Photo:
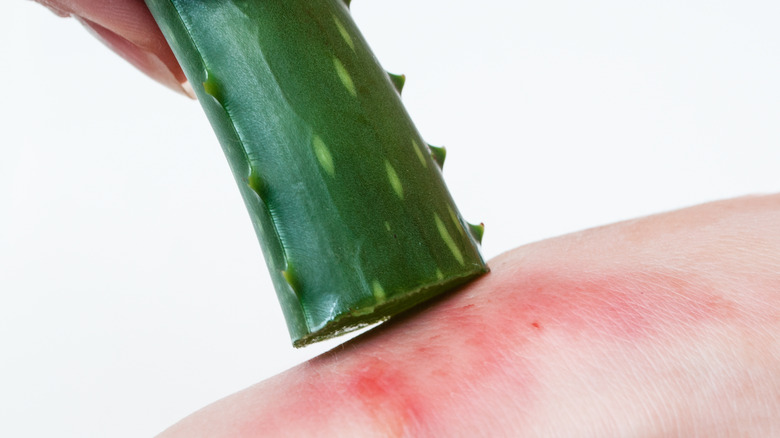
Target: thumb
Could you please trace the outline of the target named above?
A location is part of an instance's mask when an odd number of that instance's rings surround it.
[[[180,66],[143,0],[132,0],[108,2],[101,0],[36,0],[57,14],[64,17],[72,16],[107,46],[151,78],[176,91],[194,97],[192,91]]]

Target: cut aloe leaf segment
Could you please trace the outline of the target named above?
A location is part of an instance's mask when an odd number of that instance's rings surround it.
[[[463,221],[441,177],[444,149],[430,147],[422,139],[401,103],[400,93],[406,78],[383,71],[351,18],[347,3],[341,0],[145,0],[183,68],[220,141],[255,227],[294,345],[298,347],[344,333],[384,319],[484,274],[488,269],[478,250],[483,228]]]

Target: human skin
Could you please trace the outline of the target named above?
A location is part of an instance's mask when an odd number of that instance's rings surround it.
[[[143,0],[36,0],[60,16],[74,18],[82,24],[96,37],[111,49],[144,73],[169,88],[194,98],[194,95],[178,62]]]
[[[723,201],[594,229],[521,247],[491,261],[491,274],[422,308],[397,318],[331,352],[202,409],[161,434],[165,437],[324,436],[595,436],[780,436],[780,194]],[[144,72],[172,88],[186,92],[185,78],[141,0],[42,1],[61,15],[73,15]]]
[[[491,274],[421,309],[401,317],[322,356],[211,405],[162,433],[163,437],[334,436],[473,436],[554,437],[661,436],[665,437],[780,436],[780,195],[723,201],[585,231],[521,247],[491,261]]]

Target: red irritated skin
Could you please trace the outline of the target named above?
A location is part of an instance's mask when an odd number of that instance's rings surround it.
[[[725,201],[594,229],[518,248],[491,261],[492,273],[424,309],[406,315],[331,352],[209,406],[166,431],[164,437],[343,436],[470,436],[568,436],[780,436],[780,196],[768,196]]]

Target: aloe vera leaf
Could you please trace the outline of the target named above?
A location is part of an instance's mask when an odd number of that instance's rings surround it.
[[[381,68],[351,18],[346,1],[333,0],[145,0],[179,60],[220,141],[255,227],[294,345],[298,347],[379,321],[488,272],[470,225],[462,219],[442,179],[443,150],[428,148],[401,104],[399,92],[405,78],[388,74]]]

